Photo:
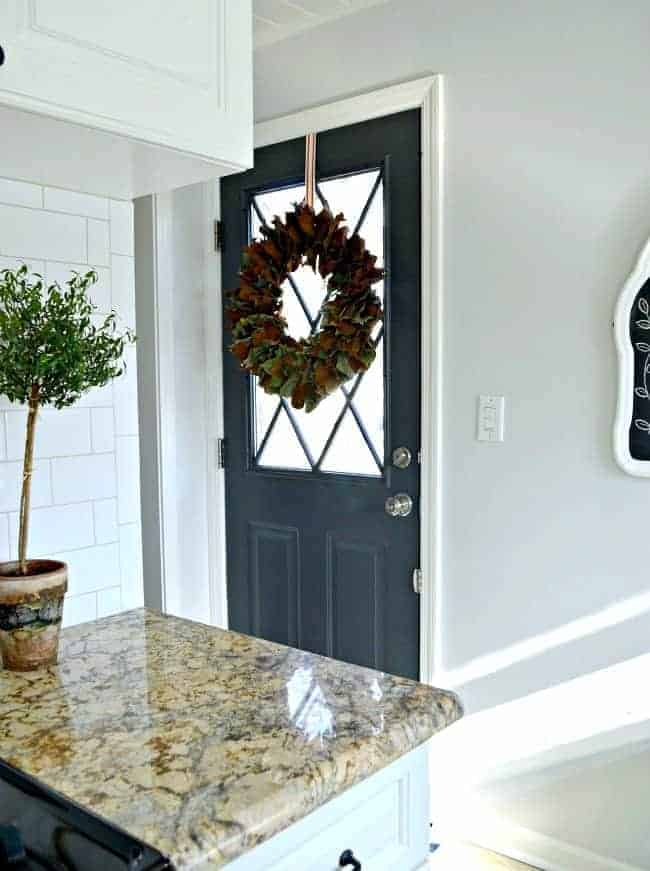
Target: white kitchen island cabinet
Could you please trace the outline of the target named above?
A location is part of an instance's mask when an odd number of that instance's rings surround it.
[[[238,171],[251,166],[253,138],[251,0],[186,0],[169,3],[134,0],[7,0],[0,5],[0,43],[5,58],[0,68],[0,121],[4,135],[0,174],[115,197],[131,198]]]
[[[426,871],[430,838],[430,806],[428,767],[428,743],[410,752],[361,783],[354,786],[296,823],[226,866],[229,871],[354,871],[353,859],[359,862],[363,871]],[[340,865],[340,859],[347,852],[352,855],[349,865]]]

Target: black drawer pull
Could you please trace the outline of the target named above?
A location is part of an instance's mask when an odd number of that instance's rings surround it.
[[[3,48],[0,44],[0,66],[4,65],[5,59],[5,53]]]
[[[353,851],[348,849],[342,853],[339,859],[339,867],[344,868],[351,866],[354,871],[362,871],[362,864],[354,856]]]

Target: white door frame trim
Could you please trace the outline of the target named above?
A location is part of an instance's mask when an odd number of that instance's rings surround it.
[[[421,380],[421,463],[420,536],[421,566],[424,581],[420,600],[420,679],[432,683],[435,670],[441,666],[440,611],[441,577],[442,408],[443,222],[443,123],[442,108],[443,84],[441,75],[430,75],[421,78],[258,123],[255,127],[255,148],[267,145],[412,109],[421,110],[421,172],[422,194],[421,232],[422,244],[421,281]],[[224,625],[227,613],[226,571],[214,574],[211,580],[214,622]],[[221,493],[210,524],[218,530],[215,541],[225,542],[225,511]],[[222,387],[220,360],[214,386]],[[212,263],[212,285],[215,279]]]

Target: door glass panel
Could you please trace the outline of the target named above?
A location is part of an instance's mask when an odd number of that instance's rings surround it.
[[[283,315],[287,321],[289,333],[296,338],[307,338],[310,334],[312,322],[309,318],[309,309],[303,295],[298,287],[297,271],[283,285]],[[304,266],[302,271],[311,270]]]
[[[342,391],[338,390],[321,403],[309,414],[303,412],[293,411],[314,459],[318,461],[335,423],[344,407],[345,401]]]
[[[300,444],[286,412],[284,408],[280,408],[279,413],[276,418],[273,426],[257,460],[258,465],[263,467],[278,468],[293,470],[310,470],[311,466]],[[257,394],[261,392],[258,387]]]
[[[379,178],[379,169],[328,180],[324,180],[319,183],[320,192],[329,205],[331,211],[336,214],[343,211],[351,234],[358,224],[361,215],[367,204],[373,189]],[[365,227],[363,232],[359,231],[364,238]],[[377,254],[377,250],[372,251]]]
[[[255,465],[263,468],[316,471],[379,477],[383,474],[384,452],[384,373],[383,332],[379,325],[374,338],[378,341],[377,358],[367,373],[355,382],[349,382],[309,413],[283,407],[277,397],[267,395],[256,385],[252,392],[254,449]],[[317,190],[323,204],[327,204],[334,213],[343,212],[351,234],[356,227],[381,266],[384,261],[384,192],[380,169],[373,169],[336,178],[319,180]],[[306,337],[318,327],[320,309],[326,297],[326,283],[307,266],[297,269],[284,284],[283,315],[287,321],[290,334],[297,338]],[[292,187],[256,193],[251,199],[250,212],[251,238],[259,238],[262,222],[271,224],[275,214],[284,219],[284,214],[304,198],[304,184]],[[375,286],[376,293],[383,299],[383,282]]]
[[[293,205],[302,201],[305,196],[305,183],[299,185],[288,187],[273,191],[267,191],[256,194],[254,198],[256,206],[260,213],[260,218],[270,225],[274,217],[279,216],[283,221],[286,212],[292,209]]]
[[[354,397],[354,405],[362,420],[367,433],[383,464],[384,438],[383,374],[384,367],[383,352],[383,339],[379,340],[377,347],[377,356],[375,362],[363,376]]]
[[[322,463],[322,470],[326,472],[334,472],[348,474],[359,474],[369,476],[375,476],[381,473],[372,455],[350,410],[348,409]]]
[[[280,399],[276,396],[268,394],[257,386],[257,379],[254,379],[255,383],[254,388],[254,400],[255,414],[254,418],[255,428],[255,439],[256,451],[258,452],[263,443],[271,424],[275,422],[275,417],[279,410],[281,403]]]
[[[317,317],[326,293],[326,283],[319,274],[314,272],[309,266],[303,266],[294,272],[291,276],[297,290],[305,304],[313,323]]]

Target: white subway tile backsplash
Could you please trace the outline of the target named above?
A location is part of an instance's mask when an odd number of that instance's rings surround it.
[[[118,312],[126,327],[135,328],[135,291],[134,258],[121,255],[112,255],[111,260],[112,286],[112,297],[113,305]]]
[[[7,269],[14,271],[20,268],[21,266],[26,265],[31,272],[40,274],[41,276],[45,276],[45,262],[41,260],[27,259],[15,257],[0,256],[0,271]]]
[[[22,460],[15,462],[6,462],[0,463],[0,512],[18,511],[22,486],[23,464]],[[35,461],[32,481],[31,504],[34,508],[51,504],[52,498],[49,461],[45,460]]]
[[[56,558],[66,562],[68,566],[68,589],[71,595],[77,595],[114,586],[120,583],[119,545],[116,543],[59,553]]]
[[[9,516],[3,513],[0,517],[0,561],[6,561],[11,559],[11,555],[9,535]]]
[[[142,578],[142,545],[140,528],[138,524],[121,525],[119,529],[120,539],[120,556],[122,587],[122,607],[127,610],[144,606]]]
[[[3,178],[0,178],[0,202],[8,204],[38,208],[42,208],[43,195],[41,187],[30,183]]]
[[[57,458],[52,460],[52,486],[54,503],[60,505],[97,499],[113,497],[116,493],[115,456],[111,453],[75,457]]]
[[[94,592],[83,595],[73,596],[68,594],[65,598],[64,604],[62,624],[63,627],[76,625],[97,619],[97,594]]]
[[[81,408],[71,407],[60,410],[45,407],[40,413],[37,420],[35,444],[35,456],[39,458],[85,454],[90,453],[91,448],[90,433],[90,410]],[[17,460],[23,457],[25,439],[26,411],[6,411],[8,460]]]
[[[44,208],[49,210],[94,218],[107,219],[109,215],[109,204],[107,199],[102,197],[54,188],[44,187]]]
[[[77,505],[55,506],[34,510],[31,517],[29,543],[29,556],[33,558],[50,556],[75,549],[91,547],[94,543],[92,503],[82,503]],[[10,543],[12,558],[17,554],[18,514],[13,512],[10,516]]]
[[[135,346],[129,346],[125,352],[124,359],[126,366],[126,371],[122,376],[114,381],[115,415],[116,435],[137,435],[139,431],[138,416],[137,369],[137,354]]]
[[[112,407],[106,408],[95,408],[91,409],[92,434],[92,445],[94,453],[100,453],[111,452],[115,450],[115,438],[114,411]]]
[[[107,221],[91,219],[90,217],[87,221],[88,240],[87,253],[87,262],[103,266],[110,266],[109,237],[109,225]]]
[[[76,407],[103,407],[112,406],[114,402],[113,387],[113,383],[111,382],[100,388],[93,388],[82,396],[76,404]]]
[[[97,591],[97,603],[98,617],[100,618],[119,613],[122,609],[121,590],[121,586],[118,586],[106,589]]]
[[[60,411],[45,408],[38,418],[29,556],[60,556],[70,564],[71,590],[65,601],[64,625],[70,625],[143,604],[138,451],[136,352],[127,350],[128,374],[122,379],[85,394],[74,407]],[[134,327],[135,307],[133,224],[132,204],[0,178],[0,268],[18,269],[25,261],[30,269],[63,286],[73,270],[82,274],[94,267],[99,279],[90,296],[98,311],[95,321],[115,307],[124,326]],[[0,560],[17,558],[18,515],[25,430],[25,409],[0,395]],[[117,457],[120,464],[118,495]]]
[[[74,216],[0,204],[0,254],[19,257],[80,262],[86,260],[86,223],[87,219]],[[95,260],[104,265],[107,261]]]
[[[110,268],[99,266],[91,266],[88,267],[94,269],[97,275],[97,282],[92,287],[90,291],[91,300],[100,312],[105,313],[109,313],[112,307],[111,294],[111,275]]]
[[[93,502],[95,537],[96,544],[103,544],[112,543],[118,541],[119,537],[117,517],[117,499],[109,499]]]
[[[88,264],[62,263],[48,261],[45,266],[45,273],[48,284],[56,282],[62,287],[71,279],[73,271],[83,275],[93,268],[97,274],[99,280],[90,288],[89,293],[91,301],[97,307],[100,312],[107,313],[111,310],[111,292],[110,269],[105,267],[94,267]]]
[[[138,438],[134,436],[116,437],[117,472],[118,476],[118,513],[119,523],[140,523],[140,491],[139,468],[139,451]]]
[[[111,244],[111,252],[117,254],[134,255],[134,237],[133,206],[131,202],[110,200]]]

